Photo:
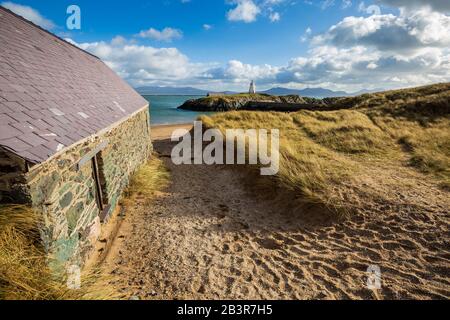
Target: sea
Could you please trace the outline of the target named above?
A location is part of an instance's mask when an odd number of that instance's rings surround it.
[[[190,123],[197,119],[201,115],[210,115],[214,112],[199,112],[176,109],[186,101],[192,99],[197,99],[204,96],[186,96],[176,95],[172,96],[168,95],[144,95],[143,97],[150,102],[150,114],[151,124],[154,125],[173,124]]]

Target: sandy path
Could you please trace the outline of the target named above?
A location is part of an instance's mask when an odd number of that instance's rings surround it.
[[[228,168],[213,166],[174,166],[169,159],[171,143],[167,141],[156,141],[154,145],[171,172],[172,183],[168,189],[158,194],[149,207],[138,206],[134,215],[127,216],[107,263],[110,273],[116,276],[112,282],[127,296],[135,295],[143,299],[268,299],[446,298],[450,297],[450,272],[448,195],[425,183],[414,192],[435,192],[438,200],[431,205],[406,203],[404,207],[393,207],[388,204],[373,205],[345,222],[331,221],[314,212],[289,214],[278,211],[272,202],[248,194],[236,172]],[[382,289],[376,294],[366,288],[367,268],[373,264],[379,265],[382,272]]]

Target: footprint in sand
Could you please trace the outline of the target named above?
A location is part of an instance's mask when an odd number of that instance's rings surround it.
[[[222,212],[229,212],[229,207],[227,205],[223,204],[219,204],[219,207]]]
[[[257,239],[256,242],[262,247],[266,249],[273,250],[277,250],[281,249],[283,245],[282,244],[281,242],[274,239],[266,238],[264,239]]]
[[[224,245],[223,243],[222,252],[222,253],[227,254],[225,253],[229,253],[230,248],[228,244],[226,242]]]

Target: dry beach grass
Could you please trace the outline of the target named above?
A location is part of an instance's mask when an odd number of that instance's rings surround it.
[[[82,274],[81,281],[82,285],[80,289],[73,290],[67,287],[67,279],[65,275],[57,276],[49,269],[49,261],[41,241],[38,227],[41,222],[38,214],[27,207],[22,205],[9,205],[0,207],[0,300],[77,300],[100,299],[111,299],[119,296],[109,287],[105,286],[106,279],[101,277],[99,271],[91,270]]]
[[[273,178],[262,177],[251,167],[234,168],[229,166],[185,165],[175,166],[170,159],[170,151],[173,145],[168,139],[154,142],[158,155],[170,173],[170,184],[153,193],[151,200],[144,205],[137,203],[116,243],[116,253],[108,258],[108,272],[115,276],[113,283],[126,297],[135,296],[146,299],[436,299],[450,298],[450,262],[448,237],[450,224],[448,186],[449,133],[448,84],[429,94],[426,108],[422,108],[423,93],[415,100],[415,90],[385,93],[386,97],[399,96],[401,101],[377,95],[378,99],[386,99],[378,107],[373,105],[372,96],[365,100],[358,97],[358,105],[332,112],[304,111],[292,114],[251,112],[230,112],[202,118],[205,125],[223,130],[227,128],[280,128],[281,161],[279,173]],[[382,274],[382,289],[373,291],[366,288],[367,269],[371,264],[380,266]]]

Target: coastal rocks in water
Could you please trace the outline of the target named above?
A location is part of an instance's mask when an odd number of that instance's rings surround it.
[[[252,102],[282,103],[291,104],[300,104],[317,103],[318,99],[301,97],[297,95],[279,96],[275,96],[264,94],[237,94],[235,95],[231,95],[215,96],[189,100],[179,107],[179,109],[195,111],[214,111],[214,112],[235,110],[243,108],[247,103]]]

